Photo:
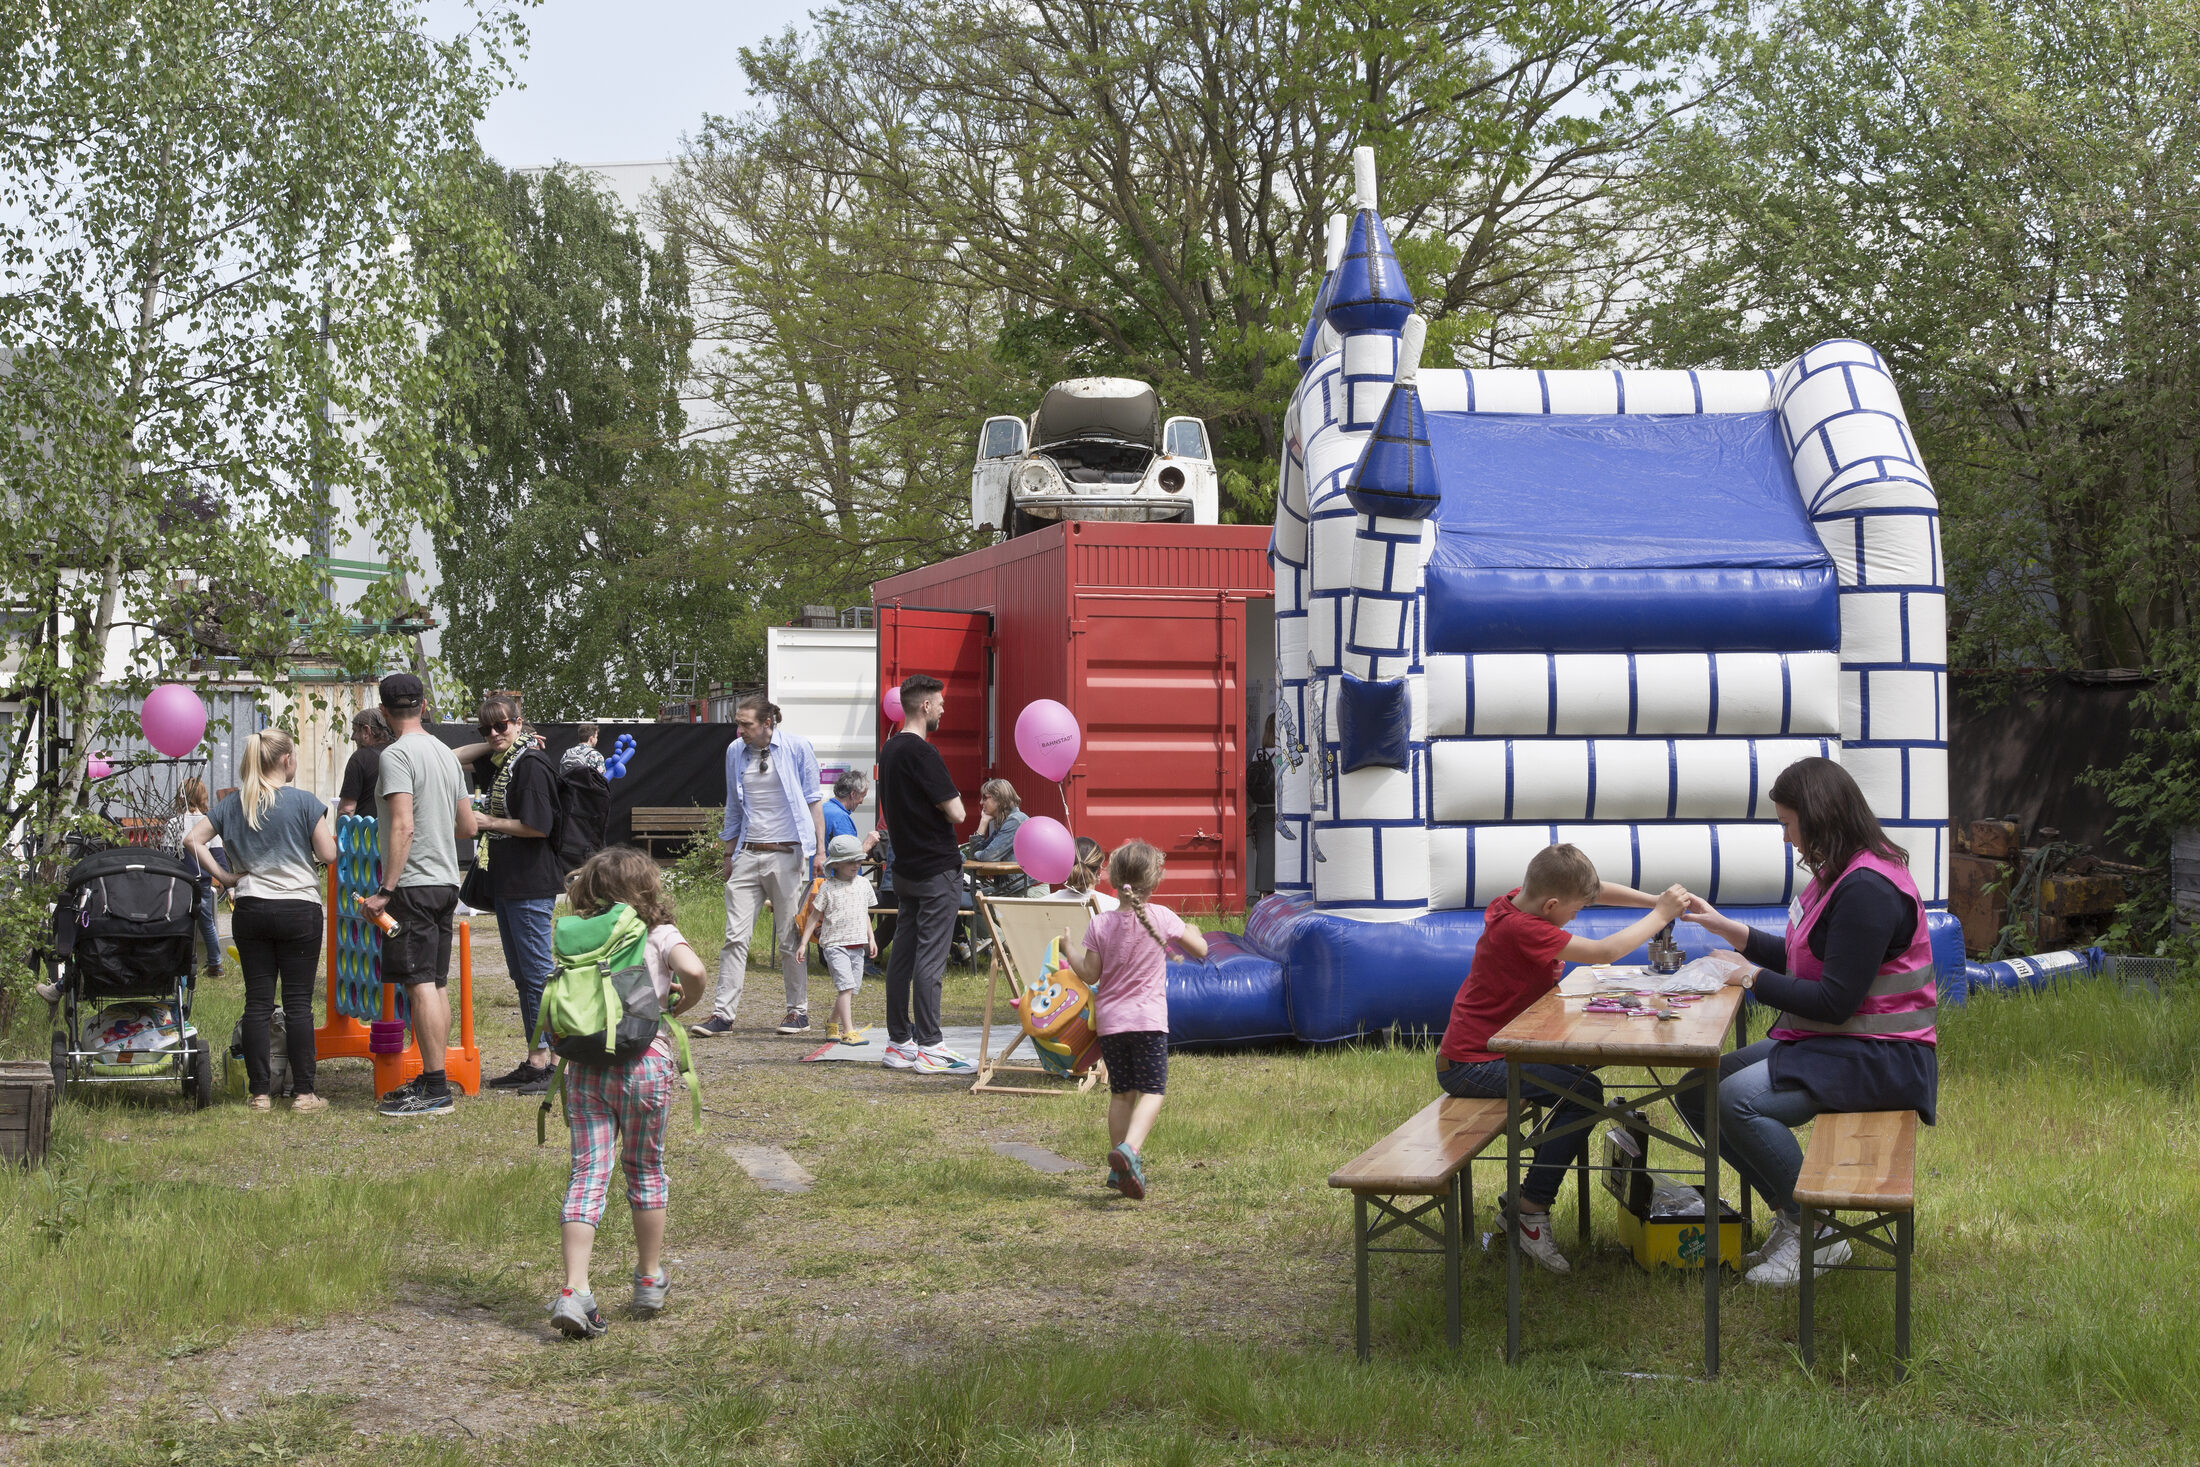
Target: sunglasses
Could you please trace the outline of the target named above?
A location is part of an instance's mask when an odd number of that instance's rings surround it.
[[[493,733],[502,733],[512,727],[512,720],[507,719],[490,722],[477,723],[477,733],[483,736],[487,736]]]

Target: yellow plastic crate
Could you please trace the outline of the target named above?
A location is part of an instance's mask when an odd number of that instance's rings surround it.
[[[1702,1218],[1643,1219],[1622,1206],[1618,1216],[1619,1233],[1638,1265],[1649,1271],[1664,1268],[1698,1269],[1703,1266],[1705,1250],[1705,1228]],[[1743,1251],[1743,1227],[1740,1217],[1726,1208],[1719,1229],[1719,1256],[1722,1264],[1739,1271]]]

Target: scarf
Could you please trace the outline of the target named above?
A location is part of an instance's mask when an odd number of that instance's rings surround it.
[[[497,763],[497,773],[492,783],[487,803],[487,813],[496,818],[506,818],[506,798],[508,786],[520,754],[524,752],[525,744],[515,731],[514,739],[501,756],[493,756]],[[484,834],[477,840],[477,863],[484,868],[489,866],[492,835]]]

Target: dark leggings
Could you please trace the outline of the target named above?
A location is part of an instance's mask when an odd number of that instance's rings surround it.
[[[313,995],[323,937],[324,911],[318,902],[245,897],[234,901],[232,933],[244,979],[243,1040],[249,1093],[266,1096],[271,1088],[271,1020],[279,977],[293,1095],[304,1096],[315,1092],[316,1072]]]
[[[1561,1087],[1601,1103],[1602,1085],[1592,1070],[1575,1066],[1529,1063],[1522,1066],[1521,1094],[1523,1101],[1543,1103],[1547,1115],[1531,1140],[1534,1160],[1521,1185],[1522,1200],[1533,1211],[1546,1211],[1557,1197],[1567,1169],[1587,1155],[1591,1132],[1586,1128],[1553,1140],[1539,1141],[1543,1132],[1583,1120],[1591,1113],[1576,1101],[1558,1096]],[[1449,1095],[1466,1098],[1503,1099],[1507,1095],[1506,1061],[1493,1060],[1481,1062],[1456,1062],[1437,1074],[1440,1087]]]

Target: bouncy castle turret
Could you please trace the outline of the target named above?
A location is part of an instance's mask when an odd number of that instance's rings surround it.
[[[1331,215],[1328,221],[1324,276],[1318,288],[1298,351],[1297,360],[1302,378],[1316,360],[1337,349],[1335,332],[1328,327],[1327,312],[1333,298],[1338,269],[1342,261],[1349,225],[1349,217],[1341,213]]]
[[[1279,731],[1286,746],[1279,791],[1278,886],[1307,892],[1324,908],[1375,919],[1404,919],[1427,909],[1426,717],[1420,712],[1420,586],[1425,557],[1424,522],[1433,504],[1432,470],[1418,399],[1410,384],[1393,400],[1403,350],[1416,362],[1423,332],[1377,205],[1373,151],[1362,147],[1354,154],[1356,206],[1331,283],[1323,323],[1337,345],[1309,366],[1283,465],[1275,555],[1278,583]],[[1375,432],[1388,413],[1396,430]],[[1307,410],[1319,401],[1319,422]]]

